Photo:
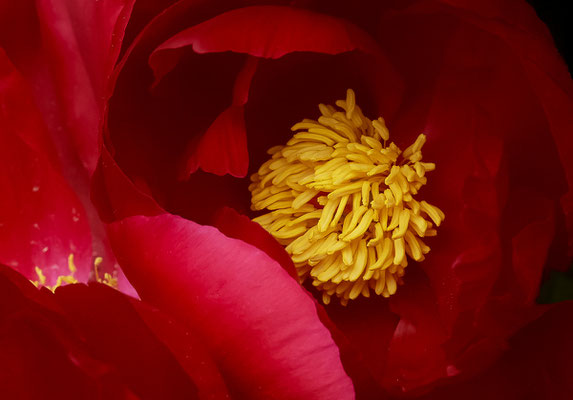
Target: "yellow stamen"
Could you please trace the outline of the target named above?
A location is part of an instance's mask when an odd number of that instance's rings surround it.
[[[38,277],[38,281],[31,281],[37,288],[45,287],[51,291],[54,292],[56,289],[64,284],[78,283],[77,279],[74,276],[77,270],[74,261],[74,255],[69,253],[68,260],[68,269],[70,273],[69,275],[62,275],[58,276],[55,284],[51,286],[46,285],[46,278],[41,268],[37,266],[35,267],[35,271]]]
[[[117,271],[114,271],[113,275],[109,273],[105,272],[102,280],[99,275],[99,268],[103,261],[103,257],[96,257],[94,260],[94,270],[95,278],[97,282],[102,283],[115,289],[118,289],[118,284]]]
[[[47,279],[43,272],[43,269],[37,266],[35,268],[36,275],[38,276],[38,280],[34,281],[30,281],[37,287],[45,287],[53,292],[59,287],[65,284],[71,284],[78,283],[78,280],[74,276],[77,271],[77,268],[74,261],[74,255],[69,253],[68,260],[68,265],[69,275],[62,275],[58,276],[54,285],[46,285]],[[94,272],[96,281],[107,285],[115,289],[119,288],[118,287],[117,271],[112,274],[108,273],[105,273],[103,279],[99,277],[99,268],[103,260],[100,256],[94,259]]]
[[[426,136],[421,133],[413,144],[402,152],[394,143],[388,143],[389,133],[383,117],[373,121],[365,117],[356,102],[355,93],[349,88],[346,99],[335,102],[341,111],[330,105],[319,104],[321,115],[317,121],[306,119],[293,126],[294,135],[285,146],[275,146],[267,152],[272,156],[251,178],[252,210],[269,212],[254,219],[284,245],[296,266],[301,283],[308,278],[312,279],[312,285],[322,291],[323,303],[329,304],[333,295],[339,297],[342,304],[361,295],[369,298],[371,289],[378,295],[388,297],[395,293],[410,259],[421,262],[430,249],[420,238],[437,235],[435,228],[446,218],[440,209],[426,202],[414,199],[421,187],[427,183],[426,173],[435,169],[435,164],[421,162]]]

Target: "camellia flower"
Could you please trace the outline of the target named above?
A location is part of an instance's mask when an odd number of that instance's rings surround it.
[[[426,398],[564,396],[572,346],[559,324],[570,319],[571,305],[542,306],[535,303],[542,277],[552,268],[566,269],[571,258],[571,215],[573,86],[546,28],[528,5],[518,0],[490,1],[325,2],[321,1],[265,2],[132,2],[108,0],[84,8],[69,0],[56,7],[48,1],[24,6],[2,5],[1,124],[2,188],[15,196],[3,198],[0,260],[40,287],[98,279],[134,296],[133,285],[143,303],[95,284],[37,291],[7,273],[10,298],[55,332],[46,345],[33,336],[33,346],[55,348],[64,369],[66,349],[73,345],[86,371],[98,371],[91,358],[114,373],[94,376],[97,387],[146,398],[145,379],[159,370],[142,371],[125,359],[152,360],[157,356],[173,373],[173,384],[207,399],[214,387],[234,398],[323,399],[414,397]],[[105,353],[90,332],[98,325],[82,316],[79,304],[85,302],[88,315],[96,312],[95,297],[108,311],[92,318],[110,329],[125,315],[121,338]],[[203,351],[195,360],[208,360],[210,385],[200,386],[201,376],[186,364],[188,342],[170,337],[169,323],[179,332],[192,332]],[[130,340],[129,329],[148,332],[146,344],[158,350],[145,358],[118,343]],[[162,321],[152,320],[142,310],[156,310]],[[11,331],[7,345],[22,331]],[[23,377],[31,363],[22,363]]]

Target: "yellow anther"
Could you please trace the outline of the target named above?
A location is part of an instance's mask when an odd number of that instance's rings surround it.
[[[329,304],[332,296],[338,296],[342,305],[361,295],[369,298],[371,292],[387,297],[395,293],[408,264],[408,259],[421,262],[430,249],[420,238],[437,235],[434,226],[439,226],[444,219],[444,214],[439,208],[414,198],[422,186],[427,183],[426,173],[435,169],[435,164],[422,162],[422,150],[427,138],[422,134],[403,152],[389,140],[389,131],[383,118],[372,120],[366,118],[356,102],[355,93],[349,89],[345,100],[335,102],[340,109],[324,104],[319,105],[321,116],[316,120],[306,119],[291,128],[294,134],[285,146],[273,146],[268,152],[272,157],[251,176],[252,210],[267,212],[254,219],[284,245],[295,264],[301,282],[310,277],[313,286],[322,291],[323,303]]]

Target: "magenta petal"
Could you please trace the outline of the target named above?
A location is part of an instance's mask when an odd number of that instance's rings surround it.
[[[320,323],[313,301],[293,279],[273,260],[260,250],[239,240],[227,238],[215,228],[201,225],[172,215],[163,215],[154,217],[135,216],[109,225],[109,233],[120,264],[142,297],[185,321],[201,332],[236,393],[250,399],[353,399],[354,395],[352,384],[342,367],[338,350],[328,330]]]
[[[298,275],[295,268],[292,260],[281,244],[276,241],[266,230],[246,216],[240,214],[232,208],[228,207],[223,207],[215,216],[213,225],[228,237],[239,239],[258,248],[263,251],[270,257],[279,263],[294,279],[298,279]]]

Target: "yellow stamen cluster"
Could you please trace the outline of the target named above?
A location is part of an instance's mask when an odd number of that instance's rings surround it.
[[[68,275],[60,275],[57,279],[56,284],[52,286],[46,285],[46,278],[41,268],[37,266],[35,267],[35,271],[38,277],[38,281],[31,281],[37,287],[45,287],[54,292],[56,289],[64,284],[69,284],[78,283],[77,279],[74,276],[77,270],[74,261],[74,255],[70,254],[68,257],[68,267],[70,274]]]
[[[388,144],[389,132],[382,117],[371,122],[356,104],[354,91],[348,89],[346,100],[340,100],[335,103],[340,109],[324,104],[318,105],[322,115],[316,120],[305,119],[291,128],[295,133],[285,146],[276,146],[267,151],[272,157],[251,177],[252,211],[270,211],[254,219],[285,246],[297,269],[301,283],[310,275],[313,285],[323,292],[323,303],[328,304],[332,295],[337,295],[343,305],[361,295],[369,297],[371,288],[376,294],[387,297],[395,293],[409,258],[421,262],[430,249],[420,238],[437,235],[434,226],[439,226],[445,217],[442,211],[424,201],[419,202],[413,198],[427,181],[425,173],[434,170],[435,164],[422,162],[421,150],[427,138],[422,133],[413,144],[402,152],[393,142]]]
[[[104,277],[102,279],[99,275],[99,267],[103,261],[102,257],[96,257],[94,261],[94,268],[95,280],[100,283],[104,284],[118,290],[118,284],[117,271],[114,271],[113,275],[107,272],[104,273]]]
[[[36,266],[35,271],[39,279],[35,281],[31,281],[37,288],[44,287],[53,292],[59,287],[65,284],[71,284],[78,283],[78,280],[74,276],[77,271],[77,268],[74,262],[74,255],[70,254],[68,257],[68,267],[70,274],[68,275],[59,275],[54,286],[46,285],[47,279],[43,272],[42,268]],[[117,273],[111,274],[106,272],[102,280],[99,275],[99,267],[103,260],[101,257],[96,257],[94,261],[94,272],[96,281],[116,289],[118,288],[118,284]]]

